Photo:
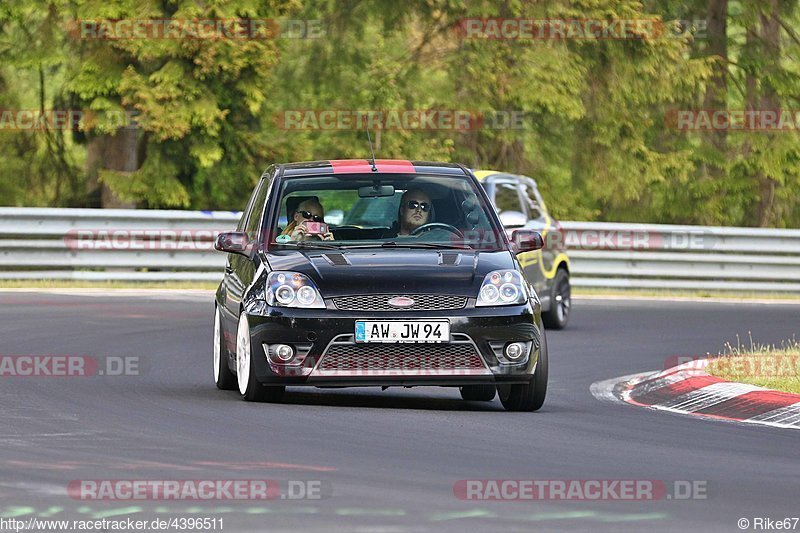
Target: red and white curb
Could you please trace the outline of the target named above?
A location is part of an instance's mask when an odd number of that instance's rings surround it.
[[[660,410],[702,417],[784,428],[800,429],[800,395],[772,390],[752,385],[732,382],[710,375],[704,369],[711,360],[698,360],[683,364],[661,372],[640,374],[594,383],[591,388],[592,394],[600,400],[617,400],[634,405]]]

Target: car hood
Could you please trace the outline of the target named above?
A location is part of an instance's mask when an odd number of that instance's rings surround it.
[[[514,261],[509,251],[485,252],[466,250],[420,250],[416,249],[372,250],[299,250],[277,251],[266,253],[264,257],[272,270],[283,270],[303,273],[316,283],[324,297],[364,294],[385,294],[408,293],[446,294],[476,297],[486,274],[492,270],[514,268]]]

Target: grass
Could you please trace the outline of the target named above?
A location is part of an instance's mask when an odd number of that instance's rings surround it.
[[[754,342],[751,335],[749,345],[742,345],[737,334],[737,344],[726,343],[724,351],[719,354],[720,358],[709,364],[706,370],[709,374],[731,381],[746,383],[787,392],[800,394],[800,343],[795,337],[781,342],[780,346],[758,344]]]

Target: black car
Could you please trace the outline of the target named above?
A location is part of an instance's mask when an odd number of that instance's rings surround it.
[[[214,247],[229,254],[225,273],[217,292],[214,333],[214,375],[219,389],[238,389],[244,400],[280,402],[286,386],[437,386],[458,387],[464,400],[491,401],[497,392],[506,410],[530,411],[539,409],[545,400],[548,370],[547,346],[541,316],[541,303],[532,285],[525,279],[516,254],[542,248],[540,233],[521,229],[508,238],[482,186],[468,169],[461,165],[393,160],[337,160],[273,165],[261,176],[235,232],[219,234]],[[386,204],[388,198],[399,207],[380,218],[359,216],[357,225],[338,215],[337,225],[326,225],[325,212],[349,213],[356,203]]]

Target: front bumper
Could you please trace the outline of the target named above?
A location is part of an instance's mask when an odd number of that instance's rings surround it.
[[[528,383],[532,378],[541,345],[542,326],[540,316],[531,304],[515,306],[466,308],[455,311],[393,312],[374,312],[266,307],[253,314],[248,313],[255,375],[260,383],[275,385],[348,386],[405,386],[428,385],[456,386],[469,384]],[[400,320],[446,319],[450,322],[450,344],[366,344],[354,342],[355,322],[363,319]],[[267,357],[268,346],[276,344],[290,344],[305,357],[301,364],[277,364]],[[503,364],[497,353],[508,342],[525,342],[528,349],[527,357],[515,364]]]

